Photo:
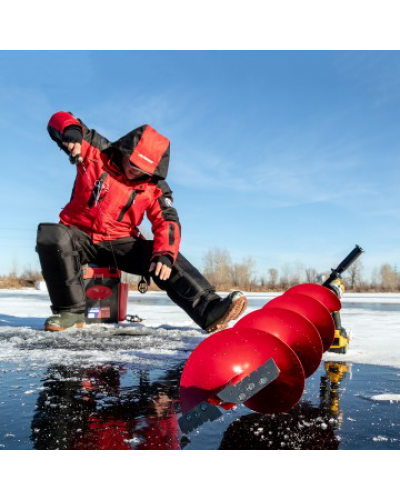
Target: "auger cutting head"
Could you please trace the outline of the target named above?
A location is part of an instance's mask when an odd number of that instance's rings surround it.
[[[181,379],[181,404],[184,415],[190,420],[193,416],[201,422],[201,409],[203,404],[205,420],[217,418],[207,405],[219,406],[227,409],[240,402],[252,410],[265,414],[287,412],[297,404],[304,390],[305,378],[311,375],[318,367],[322,358],[322,353],[330,347],[334,338],[335,328],[331,312],[340,310],[341,302],[334,293],[321,285],[306,284],[294,287],[283,295],[272,300],[261,309],[253,312],[241,319],[233,328],[218,332],[207,338],[193,351],[184,368]]]
[[[244,403],[249,408],[260,412],[271,413],[287,411],[295,405],[301,397],[304,387],[305,379],[304,372],[300,360],[291,348],[283,341],[271,334],[260,330],[250,328],[241,330],[231,329],[218,332],[205,339],[193,352],[189,358],[182,373],[180,389],[182,411],[186,413],[203,401],[208,401],[217,405],[223,403],[217,395],[221,391],[229,385],[235,385],[255,371],[269,359],[273,359],[279,371],[279,377]]]

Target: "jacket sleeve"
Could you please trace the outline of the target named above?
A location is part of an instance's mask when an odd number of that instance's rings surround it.
[[[73,126],[80,128],[83,135],[83,149],[89,145],[101,151],[102,151],[110,146],[110,142],[96,131],[90,129],[79,119],[68,112],[61,111],[54,114],[50,119],[47,129],[51,138],[58,144],[60,148],[69,153],[67,149],[62,145],[64,132],[68,127]]]
[[[161,191],[160,196],[154,200],[147,210],[147,215],[152,225],[152,230],[154,237],[153,255],[152,258],[154,259],[162,255],[169,255],[172,259],[173,263],[175,263],[178,255],[181,237],[181,228],[177,211],[172,205],[173,201],[172,192],[165,181],[161,181],[157,184]]]

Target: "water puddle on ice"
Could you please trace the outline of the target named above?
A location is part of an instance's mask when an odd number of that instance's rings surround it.
[[[125,362],[64,364],[60,360],[45,366],[42,362],[20,363],[1,362],[0,375],[0,449],[7,449],[234,449],[400,449],[400,421],[399,402],[389,403],[398,394],[399,384],[398,371],[390,368],[345,363],[325,362],[307,382],[307,387],[301,403],[287,414],[267,416],[254,413],[242,407],[225,412],[219,420],[208,422],[185,437],[180,431],[177,420],[180,416],[179,395],[179,380],[184,361],[168,359],[167,368],[165,358],[158,366]]]

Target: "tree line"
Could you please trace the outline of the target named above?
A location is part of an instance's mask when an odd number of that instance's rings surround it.
[[[213,248],[204,253],[201,270],[204,275],[217,290],[224,291],[235,289],[240,289],[244,291],[284,291],[291,287],[304,282],[315,283],[321,283],[331,274],[329,269],[321,271],[300,262],[284,265],[279,269],[271,267],[264,273],[258,272],[254,258],[250,256],[246,257],[240,262],[234,262],[228,250],[217,248]],[[370,278],[366,278],[362,258],[356,261],[343,276],[343,281],[347,290],[358,292],[400,292],[400,272],[395,265],[385,263],[375,268],[372,273]],[[31,268],[18,272],[16,264],[7,275],[0,275],[0,288],[17,288],[33,286],[35,282],[43,279],[40,272]],[[139,277],[129,275],[129,281],[132,289],[136,289]],[[157,286],[153,282],[150,290],[158,290]]]
[[[322,271],[299,262],[284,265],[279,269],[271,267],[265,273],[261,274],[257,271],[255,261],[251,256],[244,258],[239,264],[233,261],[229,252],[224,249],[215,248],[209,250],[204,254],[202,271],[207,279],[219,290],[229,290],[233,288],[238,288],[245,291],[284,291],[291,287],[304,282],[313,283],[321,283],[331,274],[329,269]],[[393,265],[386,263],[374,269],[370,279],[366,278],[362,258],[356,261],[343,276],[343,281],[347,290],[358,292],[395,292],[400,291],[400,271]]]

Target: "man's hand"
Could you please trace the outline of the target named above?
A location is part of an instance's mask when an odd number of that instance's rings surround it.
[[[163,256],[157,261],[153,261],[150,266],[149,271],[151,274],[154,270],[154,276],[159,276],[160,280],[165,280],[169,279],[172,270],[171,268],[170,259],[167,257]]]
[[[71,142],[67,143],[68,142],[63,142],[63,145],[70,151],[70,155],[73,159],[74,157],[78,162],[82,162],[83,160],[82,156],[81,155],[81,144],[77,142],[75,143]]]
[[[63,142],[62,143],[70,152],[70,159],[71,163],[75,163],[84,161],[81,155],[81,147],[83,136],[82,130],[79,126],[72,125],[65,129],[62,135]]]

